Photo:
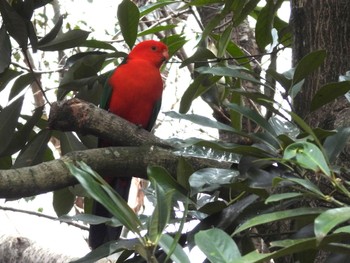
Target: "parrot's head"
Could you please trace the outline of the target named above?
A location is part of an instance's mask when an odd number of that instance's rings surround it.
[[[159,41],[151,40],[148,40],[141,42],[138,44],[133,48],[128,56],[129,59],[138,58],[143,58],[149,61],[159,68],[160,68],[163,62],[169,59],[168,48],[165,44]]]

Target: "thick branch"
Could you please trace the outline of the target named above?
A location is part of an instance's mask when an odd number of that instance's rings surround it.
[[[179,155],[168,149],[151,146],[142,146],[140,147],[113,147],[94,149],[70,153],[59,159],[29,167],[7,170],[0,170],[0,198],[17,198],[35,195],[55,190],[76,184],[76,180],[69,172],[65,164],[67,162],[84,161],[101,175],[117,176],[133,176],[146,178],[147,165],[157,165],[165,167],[171,174],[175,174]],[[195,170],[208,167],[225,168],[229,168],[231,163],[189,156],[184,158],[192,165]]]
[[[73,131],[84,134],[89,134],[97,136],[106,140],[116,145],[125,146],[137,146],[146,144],[151,145],[156,145],[164,147],[170,147],[167,143],[145,130],[117,116],[97,107],[93,104],[77,99],[73,99],[65,101],[57,102],[52,105],[49,118],[49,128],[64,131]]]
[[[101,109],[89,103],[75,99],[53,104],[50,114],[49,123],[51,129],[57,129],[63,131],[74,131],[82,133],[95,135],[118,145],[126,145],[130,147],[112,147],[93,149],[68,153],[60,159],[39,164],[34,166],[8,170],[0,170],[0,198],[20,198],[39,194],[59,189],[76,184],[76,180],[69,172],[65,163],[70,162],[82,161],[88,164],[94,170],[102,176],[125,177],[134,177],[147,178],[147,165],[157,165],[165,167],[171,174],[175,174],[179,155],[169,145],[145,130]],[[208,167],[229,168],[231,163],[189,156],[183,156],[195,170]]]

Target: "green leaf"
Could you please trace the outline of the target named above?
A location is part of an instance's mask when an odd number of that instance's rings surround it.
[[[182,119],[190,121],[197,124],[212,128],[221,130],[234,132],[235,130],[231,127],[225,124],[209,119],[209,118],[198,115],[192,114],[180,114],[172,111],[170,112],[166,112],[165,115],[170,117],[173,118]]]
[[[266,119],[256,112],[246,107],[231,103],[227,103],[226,106],[235,111],[240,113],[251,120],[257,124],[272,136],[275,137],[277,137],[277,135],[275,131]]]
[[[170,57],[175,54],[178,50],[182,48],[187,41],[184,35],[180,34],[173,34],[163,38],[162,41],[164,43],[168,46],[169,53],[169,57]]]
[[[17,71],[9,69],[6,69],[4,72],[0,73],[0,91],[2,91],[12,79],[20,75],[22,72]]]
[[[2,18],[3,21],[7,30],[11,37],[13,37],[19,45],[21,49],[25,50],[27,49],[28,41],[28,36],[27,23],[31,23],[29,20],[25,21],[9,4],[6,0],[0,0],[0,11]]]
[[[292,85],[292,77],[294,73],[294,68],[290,70],[283,73],[279,73],[271,68],[267,69],[267,74],[271,75],[273,79],[274,79],[279,82],[282,87],[287,91],[289,91]]]
[[[294,160],[299,165],[304,168],[312,170],[316,172],[322,171],[325,175],[330,176],[331,174],[330,170],[322,152],[317,146],[311,143],[307,142],[297,142],[290,145],[284,150],[283,159],[290,160]]]
[[[24,96],[21,96],[15,101],[11,104],[3,109],[0,113],[0,138],[4,138],[1,144],[0,145],[0,155],[4,155],[3,154],[7,149],[14,135],[15,129],[18,123],[18,118],[19,118],[22,107]]]
[[[76,260],[70,261],[72,263],[91,263],[98,262],[98,260],[107,257],[112,254],[123,251],[128,250],[134,251],[136,247],[141,245],[139,239],[135,238],[136,239],[127,239],[123,240],[123,239],[118,240],[118,242],[112,241],[104,244],[93,250],[81,258]]]
[[[253,217],[249,219],[238,227],[234,232],[232,235],[236,235],[238,233],[255,226],[285,219],[293,219],[291,218],[310,216],[318,215],[325,211],[325,209],[323,208],[314,208],[306,207],[304,208],[299,208],[287,210],[264,214]]]
[[[187,255],[184,251],[182,247],[178,244],[177,243],[175,249],[173,252],[170,257],[173,262],[178,263],[190,263],[190,261]],[[167,255],[169,253],[173,244],[174,239],[169,235],[167,234],[163,234],[160,239],[159,244],[159,245],[164,251]]]
[[[246,1],[236,1],[234,2],[241,5],[239,9],[236,9],[232,10],[235,15],[234,14],[233,21],[233,25],[236,26],[237,26],[242,23],[244,19],[246,19],[249,14],[257,7],[257,4],[261,1],[259,0],[250,0]]]
[[[150,239],[154,244],[158,244],[160,238],[163,232],[169,221],[170,217],[170,213],[172,209],[172,200],[175,189],[169,189],[167,185],[162,185],[162,182],[158,182],[157,179],[160,176],[168,176],[166,171],[157,167],[148,167],[147,172],[150,181],[156,193],[156,203],[154,211],[150,218],[148,235]]]
[[[343,82],[328,83],[320,88],[316,93],[311,102],[310,111],[314,111],[327,104],[334,101],[337,98],[346,94],[350,89],[350,81],[341,81]]]
[[[184,113],[188,112],[191,106],[193,100],[200,96],[206,94],[211,88],[215,89],[216,88],[212,86],[222,77],[212,77],[208,74],[199,74],[194,80],[186,90],[181,98],[179,111],[180,113]]]
[[[274,5],[274,1],[267,1],[266,5],[262,8],[257,19],[255,30],[256,41],[261,51],[262,50],[263,51],[268,44],[272,43],[272,35],[271,33],[275,14]]]
[[[91,40],[86,40],[79,46],[86,47],[96,49],[103,49],[108,50],[117,51],[115,47],[112,45],[103,41],[96,40],[94,39],[89,39]]]
[[[71,132],[62,132],[59,137],[60,141],[61,149],[62,154],[64,155],[67,153],[74,151],[78,151],[87,149],[87,147]]]
[[[201,67],[197,69],[196,69],[199,73],[204,74],[212,74],[218,76],[225,76],[249,81],[260,85],[267,86],[266,84],[261,82],[254,77],[252,72],[248,70],[244,67],[240,66],[228,65],[230,66],[205,67]]]
[[[319,147],[323,147],[322,146],[317,136],[310,126],[299,116],[293,112],[289,112],[294,122],[302,129],[313,138],[313,139]]]
[[[128,0],[123,0],[118,7],[117,15],[122,34],[125,41],[131,50],[134,45],[137,37],[137,31],[140,15],[139,9],[137,7],[132,1]]]
[[[274,194],[270,196],[265,200],[265,204],[267,204],[273,202],[277,202],[298,197],[302,197],[303,195],[302,193],[298,193],[294,192],[292,193]]]
[[[335,162],[338,155],[341,153],[349,139],[350,135],[350,127],[344,127],[342,128],[338,128],[336,134],[329,136],[325,139],[324,144],[323,146],[328,156],[330,163]]]
[[[44,45],[55,39],[58,34],[61,30],[63,23],[63,15],[61,15],[55,25],[50,31],[49,33],[48,33],[38,41],[38,45]]]
[[[45,51],[57,51],[76,47],[82,44],[87,38],[90,33],[90,32],[82,30],[76,29],[67,32],[63,34],[60,34],[55,38],[51,41],[45,44],[41,45],[38,46],[38,49]]]
[[[36,134],[32,140],[28,142],[24,148],[22,149],[15,162],[12,168],[17,168],[30,166],[35,165],[44,161],[45,160],[50,160],[54,159],[52,152],[48,146],[48,143],[50,139],[52,134],[52,130],[42,130],[37,134]]]
[[[240,258],[241,256],[240,252],[236,244],[232,238],[222,230],[217,228],[206,230],[198,232],[195,236],[195,242],[196,244],[212,263],[230,263],[235,262],[235,260]]]
[[[192,174],[193,174],[194,170],[190,163],[186,161],[186,159],[180,156],[178,160],[178,163],[176,171],[177,171],[176,177],[177,181],[182,187],[188,191],[190,191],[189,178]]]
[[[300,185],[304,187],[307,190],[317,195],[321,198],[325,198],[325,196],[317,186],[309,180],[308,179],[296,178],[287,178],[286,181],[290,181]]]
[[[259,262],[260,263],[268,262],[271,259],[276,259],[280,257],[304,251],[307,251],[319,249],[316,244],[316,240],[313,236],[312,238],[294,239],[289,239],[278,241],[274,241],[270,244],[275,247],[281,247],[283,248],[270,253],[262,253],[256,250],[245,255],[239,259],[236,260],[235,263]],[[337,234],[328,236],[324,238],[325,244],[330,244],[331,242],[335,242],[344,240],[348,236]]]
[[[67,187],[62,189],[54,191],[53,196],[53,207],[58,217],[59,216],[64,215],[69,213],[72,208],[73,208],[75,200],[75,195],[73,195],[71,191]]]
[[[2,25],[0,29],[0,58],[1,56],[0,65],[0,74],[4,72],[9,66],[11,62],[11,53],[12,53],[10,40],[4,25]]]
[[[81,221],[87,224],[91,224],[93,225],[111,222],[113,220],[117,220],[113,218],[102,217],[100,216],[90,214],[86,214],[85,213],[81,214],[76,214],[72,216],[67,215],[63,215],[59,217],[59,220],[64,222]]]
[[[191,194],[193,195],[200,192],[210,192],[215,190],[219,188],[224,185],[227,185],[236,181],[241,177],[238,171],[228,169],[210,168],[204,168],[197,171],[192,174],[189,179],[189,183],[192,189]]]
[[[31,74],[33,73],[28,73],[22,75],[16,79],[11,89],[9,96],[9,100],[13,99],[16,96],[29,85],[31,85],[35,80],[35,75]]]
[[[181,68],[188,65],[192,63],[199,62],[204,62],[210,59],[216,59],[216,57],[213,52],[206,48],[199,46],[193,55],[186,59],[181,63],[180,68]]]
[[[319,50],[310,53],[303,57],[298,63],[295,69],[295,70],[293,78],[293,85],[298,83],[304,79],[319,67],[321,66],[325,59],[327,54],[325,50]]]
[[[140,18],[150,13],[155,10],[159,9],[167,5],[172,5],[178,3],[184,3],[181,1],[160,1],[153,3],[147,2],[147,5],[140,7]]]
[[[349,220],[350,220],[350,207],[343,207],[341,208],[337,208],[329,209],[321,214],[315,219],[314,230],[316,238],[318,243],[320,243],[329,232],[335,227],[340,224]]]
[[[10,155],[15,153],[21,150],[27,142],[31,136],[32,135],[36,133],[33,130],[34,126],[40,121],[43,114],[44,106],[36,108],[32,116],[28,116],[27,122],[20,128],[17,127],[18,131],[16,132],[15,133],[11,140],[11,142],[6,152],[4,153],[5,155],[10,154]]]
[[[116,192],[113,189],[108,183],[104,181],[102,177],[92,170],[89,166],[82,162],[78,162],[79,168],[71,163],[65,162],[66,165],[70,172],[80,183],[94,199],[100,203],[115,217],[127,228],[141,237],[140,232],[142,228],[142,224],[132,209],[128,205],[124,199]]]
[[[231,41],[233,28],[232,26],[228,26],[221,35],[218,44],[218,49],[217,53],[219,58],[222,58],[225,54],[227,47],[230,41]]]
[[[149,167],[148,168],[148,173],[151,174],[152,178],[153,181],[157,182],[157,185],[161,186],[164,192],[165,193],[171,190],[174,190],[174,198],[177,200],[187,200],[187,196],[188,192],[168,173],[165,169],[159,166],[151,166]]]
[[[176,25],[171,24],[169,25],[163,25],[149,28],[143,31],[138,33],[137,36],[139,37],[143,36],[157,33],[163,31],[170,30],[177,27]]]

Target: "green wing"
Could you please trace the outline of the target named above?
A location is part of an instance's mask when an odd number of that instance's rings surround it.
[[[151,131],[155,123],[161,107],[162,100],[160,99],[159,99],[154,106],[153,109],[150,120],[149,121],[146,129],[149,131]]]
[[[112,93],[112,89],[108,82],[109,79],[112,74],[113,74],[114,70],[112,70],[106,74],[106,76],[104,80],[104,84],[102,94],[100,100],[100,108],[107,110],[109,109],[109,104],[111,97]]]

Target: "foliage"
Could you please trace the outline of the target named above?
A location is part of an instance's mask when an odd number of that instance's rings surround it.
[[[291,101],[302,87],[305,78],[322,64],[327,54],[323,49],[306,55],[293,69],[280,73],[271,66],[264,72],[266,79],[254,72],[244,51],[230,36],[233,29],[249,16],[256,20],[255,38],[262,53],[269,47],[275,51],[263,53],[266,57],[276,55],[275,48],[284,49],[290,45],[291,35],[288,24],[279,18],[276,13],[284,1],[268,1],[264,7],[257,6],[259,1],[213,0],[196,0],[188,2],[160,1],[139,8],[130,0],[123,0],[118,9],[118,25],[116,29],[130,49],[142,37],[161,36],[173,57],[186,43],[182,20],[165,17],[162,23],[153,22],[148,28],[140,31],[140,20],[158,16],[171,8],[191,17],[194,9],[219,4],[222,8],[197,35],[198,41],[194,54],[183,61],[181,67],[194,65],[195,71],[194,78],[181,99],[180,113],[170,112],[166,114],[175,119],[185,119],[202,126],[214,128],[245,138],[248,143],[244,145],[219,141],[211,141],[192,138],[177,144],[184,156],[194,154],[209,158],[201,149],[218,153],[224,157],[228,153],[237,156],[230,170],[210,169],[196,171],[181,157],[177,175],[170,175],[164,168],[149,166],[148,175],[152,185],[149,191],[149,198],[154,201],[154,212],[149,216],[137,216],[103,179],[84,163],[67,164],[71,172],[93,198],[100,201],[113,215],[113,219],[78,215],[72,219],[92,223],[122,224],[137,237],[106,244],[76,262],[91,262],[115,252],[121,252],[121,260],[133,255],[135,260],[142,258],[150,262],[171,260],[175,262],[190,262],[184,247],[191,249],[196,245],[210,262],[263,262],[289,255],[302,262],[314,262],[315,253],[310,253],[306,259],[303,253],[322,249],[346,257],[350,250],[346,241],[349,237],[349,182],[341,176],[342,172],[350,172],[344,167],[337,167],[336,161],[350,135],[350,129],[346,127],[332,131],[313,129],[289,108]],[[78,97],[98,104],[103,83],[108,75],[108,66],[126,55],[109,43],[89,38],[89,32],[76,28],[63,32],[63,15],[44,37],[37,37],[32,15],[36,10],[51,1],[13,1],[11,5],[4,0],[0,0],[0,10],[3,23],[0,30],[0,74],[0,93],[9,88],[9,104],[0,111],[0,138],[4,139],[0,147],[0,168],[7,169],[33,165],[54,158],[50,145],[50,137],[58,138],[63,153],[89,148],[94,144],[70,133],[48,131],[44,105],[38,105],[30,116],[22,112],[24,95],[33,83],[45,94],[39,78],[43,73],[34,69],[29,59],[31,52],[64,52],[68,57],[62,71],[63,75],[55,91],[57,101],[68,97]],[[231,115],[229,123],[222,123],[199,115],[187,114],[194,99],[200,97],[220,108],[227,108]],[[326,84],[319,90],[309,108],[315,110],[350,91],[349,79],[344,77],[339,82]],[[72,198],[65,190],[56,192],[54,202],[57,213],[61,216],[73,206]],[[247,82],[276,92],[275,80],[281,85],[284,101],[279,101],[265,93],[247,91],[242,83]],[[243,118],[249,119],[258,128],[253,131],[241,130]],[[212,30],[222,26],[223,18],[233,13],[233,19],[222,28],[222,34],[214,34]],[[273,230],[276,223],[289,224],[291,231]],[[267,250],[257,252],[256,239],[266,244]],[[242,104],[244,97],[257,107],[253,110]],[[206,43],[209,38],[215,47],[215,51],[209,49]],[[264,109],[272,115],[264,115],[257,109]],[[18,61],[25,62],[29,67],[19,66]],[[321,188],[324,183],[330,188]],[[315,207],[309,204],[323,204]]]

